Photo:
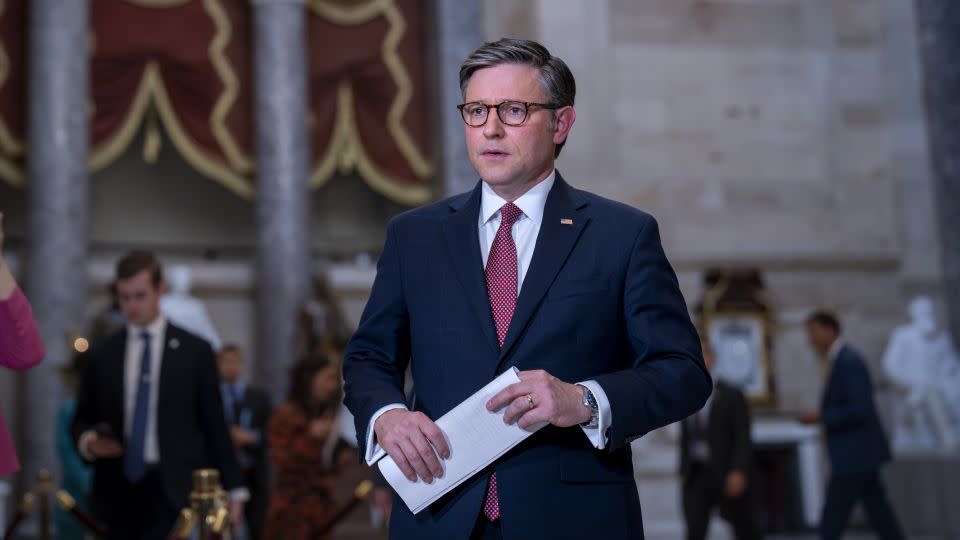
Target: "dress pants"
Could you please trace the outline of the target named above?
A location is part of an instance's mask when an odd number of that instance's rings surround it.
[[[683,481],[683,508],[687,531],[686,540],[705,540],[708,529],[712,510],[718,507],[721,517],[733,527],[735,537],[739,540],[758,540],[761,536],[751,511],[749,496],[746,494],[736,499],[727,499],[722,492],[722,479],[718,479],[708,465],[693,461],[689,475]]]
[[[116,507],[113,511],[111,521],[107,523],[109,540],[164,540],[168,538],[178,516],[180,509],[174,508],[166,494],[159,468],[151,467],[139,482],[122,486],[116,500]]]
[[[870,522],[878,537],[883,540],[901,540],[905,537],[886,496],[879,469],[862,473],[842,474],[835,474],[830,477],[820,525],[820,538],[824,540],[834,540],[842,537],[853,508],[858,501],[862,502]]]

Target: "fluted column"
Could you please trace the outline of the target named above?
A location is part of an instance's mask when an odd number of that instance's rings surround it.
[[[464,124],[456,105],[463,103],[459,85],[459,68],[464,59],[483,43],[483,14],[480,0],[436,0],[435,12],[436,18],[435,23],[439,64],[436,75],[440,105],[441,135],[438,142],[441,146],[440,182],[446,196],[470,190],[476,183],[479,177],[469,161],[464,142]]]
[[[306,22],[306,9],[302,0],[253,0],[255,56],[255,117],[256,121],[258,257],[257,264],[257,350],[256,367],[257,381],[268,390],[276,403],[285,397],[288,381],[288,368],[294,361],[294,338],[297,308],[309,293],[310,267],[308,169]]]
[[[955,341],[960,342],[960,142],[960,38],[960,4],[955,0],[918,0],[916,4],[919,33],[932,168],[939,217],[945,292],[952,333]]]
[[[24,481],[32,482],[40,468],[48,468],[56,473],[58,463],[55,440],[56,413],[61,393],[57,370],[71,355],[68,339],[69,330],[81,330],[88,286],[86,268],[88,233],[88,203],[87,188],[89,59],[88,54],[88,0],[29,0],[28,87],[27,99],[28,115],[27,192],[28,196],[27,255],[23,274],[26,293],[32,305],[48,353],[42,364],[27,372],[20,393],[20,447]]]

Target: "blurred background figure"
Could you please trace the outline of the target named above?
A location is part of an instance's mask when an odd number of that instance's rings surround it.
[[[218,366],[221,378],[220,387],[225,415],[245,486],[250,491],[250,498],[244,508],[246,539],[260,540],[264,526],[269,494],[269,465],[266,448],[266,426],[272,410],[269,396],[261,390],[248,384],[246,376],[246,364],[237,345],[225,344],[218,354]]]
[[[78,453],[71,436],[71,427],[76,409],[76,396],[79,379],[85,368],[90,356],[85,340],[78,338],[73,342],[84,350],[78,350],[69,363],[60,368],[61,381],[68,395],[61,401],[58,414],[56,438],[61,470],[60,487],[72,496],[80,510],[88,515],[90,509],[88,499],[90,491],[93,471],[91,467]],[[58,504],[55,511],[56,536],[58,540],[85,540],[85,530],[74,518]]]
[[[96,315],[92,321],[88,338],[90,348],[96,348],[109,336],[126,326],[126,320],[120,308],[115,281],[111,281],[107,287],[108,293],[108,304]]]
[[[839,320],[828,311],[816,311],[808,316],[806,326],[809,343],[824,361],[827,376],[820,409],[804,414],[799,420],[809,424],[822,423],[824,429],[831,470],[819,531],[821,540],[836,540],[843,536],[854,507],[858,502],[862,502],[874,530],[882,540],[900,540],[904,538],[900,525],[888,501],[880,473],[881,467],[891,459],[888,442],[880,422],[874,402],[872,382],[864,360],[857,351],[842,340]]]
[[[681,423],[680,456],[680,471],[682,479],[682,503],[688,540],[702,540],[706,538],[712,511],[717,508],[721,517],[732,525],[737,540],[751,540],[761,538],[752,510],[750,496],[754,479],[750,412],[746,399],[740,390],[721,380],[715,379],[715,389],[704,408]],[[716,359],[710,344],[705,340],[700,340],[705,364],[712,373],[716,366]]]
[[[264,534],[265,540],[317,540],[316,531],[323,526],[336,510],[334,476],[337,472],[339,459],[335,454],[339,440],[337,425],[342,389],[339,355],[317,353],[309,356],[295,365],[291,373],[290,392],[287,400],[271,416],[268,427],[268,450],[274,470],[274,484]]]
[[[18,371],[27,370],[42,361],[45,351],[30,305],[14,279],[3,256],[4,234],[4,215],[0,212],[0,366]],[[14,444],[1,411],[0,412],[0,477],[6,476],[19,470],[20,466],[14,448]]]
[[[231,492],[231,517],[236,524],[242,517],[243,503],[250,495],[242,486],[234,449],[226,426],[215,359],[209,343],[168,322],[159,309],[160,298],[166,288],[161,265],[150,251],[131,251],[117,262],[115,274],[120,305],[128,326],[111,336],[93,352],[81,379],[71,435],[81,456],[93,464],[94,471],[90,498],[92,514],[108,528],[110,540],[166,540],[181,508],[187,507],[194,469],[218,468],[223,487]]]
[[[901,392],[902,399],[895,403],[895,417],[893,425],[893,447],[898,452],[952,451],[960,445],[960,359],[949,334],[938,326],[931,299],[923,295],[912,300],[908,307],[910,322],[894,329],[883,357],[884,372]]]
[[[222,344],[218,333],[211,320],[203,302],[191,295],[192,276],[189,268],[183,265],[173,265],[167,275],[168,290],[162,297],[160,301],[160,310],[171,322],[209,342],[215,352],[220,350]]]

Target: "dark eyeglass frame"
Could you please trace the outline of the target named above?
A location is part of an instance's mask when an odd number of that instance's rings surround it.
[[[521,101],[517,100],[506,100],[497,104],[491,105],[478,101],[464,103],[457,106],[457,109],[461,112],[461,116],[465,124],[471,127],[480,127],[484,126],[489,118],[489,109],[496,109],[498,118],[500,122],[507,126],[516,127],[522,126],[528,118],[532,109],[556,110],[562,108],[562,105]],[[501,109],[507,104],[519,104],[524,106],[525,113],[523,119],[518,123],[510,123],[505,121]],[[467,118],[468,113],[464,110],[468,105],[481,106],[486,108],[486,114],[482,123],[474,125],[470,123]]]

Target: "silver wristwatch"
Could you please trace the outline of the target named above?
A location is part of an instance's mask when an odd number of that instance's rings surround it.
[[[599,424],[599,407],[596,399],[590,389],[582,385],[578,385],[584,389],[584,394],[582,402],[584,406],[589,408],[591,412],[590,420],[581,424],[582,427],[591,428],[596,428]]]

